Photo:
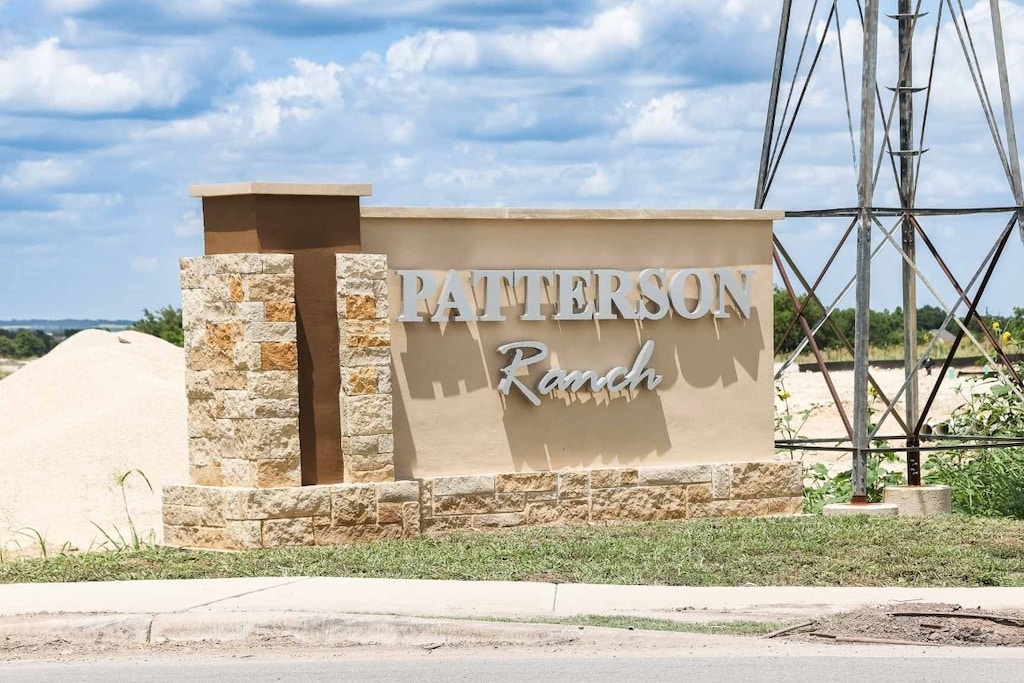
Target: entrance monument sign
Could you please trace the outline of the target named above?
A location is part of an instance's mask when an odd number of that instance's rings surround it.
[[[203,201],[207,256],[182,260],[192,485],[164,489],[164,522],[168,544],[226,548],[335,543],[525,525],[798,513],[803,505],[800,464],[773,461],[772,224],[782,212],[750,211],[452,209],[359,207],[368,185],[236,184],[192,188]]]

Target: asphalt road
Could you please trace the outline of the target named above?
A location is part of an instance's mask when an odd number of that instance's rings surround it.
[[[390,658],[385,660],[324,658],[275,660],[245,659],[213,659],[191,656],[153,660],[65,662],[0,662],[0,679],[6,683],[38,683],[60,681],[87,683],[214,681],[218,683],[260,683],[270,681],[350,681],[391,683],[408,680],[423,683],[539,681],[688,681],[742,683],[805,680],[820,683],[858,681],[911,683],[917,681],[931,683],[973,681],[996,683],[1022,680],[1023,657],[981,658],[943,658],[876,656],[761,656],[612,658],[602,657]]]

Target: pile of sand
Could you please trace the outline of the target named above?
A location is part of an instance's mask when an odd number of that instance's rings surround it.
[[[128,506],[137,529],[160,541],[160,487],[188,481],[185,378],[183,350],[158,338],[131,331],[115,333],[91,330],[74,335],[41,359],[32,362],[0,382],[0,549],[12,554],[39,546],[33,539],[36,531],[44,537],[49,550],[56,550],[66,543],[81,550],[96,548],[105,540],[93,522],[116,537],[115,528],[128,536],[128,525],[117,479],[130,470],[141,469],[152,484],[153,492],[140,477],[133,475],[127,479]]]

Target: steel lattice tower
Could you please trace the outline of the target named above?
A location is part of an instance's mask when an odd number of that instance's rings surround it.
[[[892,14],[880,16],[879,0],[814,0],[786,98],[782,98],[784,76],[794,59],[790,38],[793,27],[794,2],[783,0],[754,206],[763,209],[797,123],[801,106],[831,30],[837,36],[853,155],[857,171],[857,207],[828,207],[786,212],[787,218],[847,217],[851,220],[841,239],[813,282],[799,269],[778,235],[774,237],[774,257],[778,275],[798,312],[794,321],[804,338],[776,377],[807,347],[813,353],[844,424],[846,435],[831,439],[776,442],[781,446],[818,450],[849,451],[853,455],[853,503],[866,503],[866,464],[882,423],[891,413],[902,428],[905,446],[893,449],[907,453],[908,485],[921,484],[920,455],[923,450],[948,447],[977,448],[1024,444],[1024,440],[976,435],[934,436],[925,424],[951,360],[965,338],[973,342],[1012,391],[1024,401],[1022,378],[983,319],[978,306],[1016,226],[1024,240],[1024,194],[1005,50],[999,0],[989,0],[1000,108],[995,108],[961,0],[895,0]],[[916,200],[935,71],[940,29],[951,24],[955,31],[1014,202],[1011,206],[919,207]],[[904,316],[904,384],[897,394],[888,398],[870,375],[868,352],[872,260],[884,246],[898,251],[902,262],[902,297]],[[955,277],[926,229],[928,217],[971,215],[982,217],[1002,213],[1008,217],[993,246],[966,285]],[[935,385],[922,404],[917,377],[922,364],[917,343],[918,282],[926,284],[946,311],[945,326],[957,324],[959,331]],[[847,339],[830,317],[843,295],[827,306],[816,292],[851,235],[856,241],[856,272],[844,292],[855,289],[855,339]],[[839,336],[854,359],[853,416],[847,415],[814,336],[826,325]],[[850,102],[839,10],[860,17],[863,34],[859,112],[859,140],[855,140],[854,107]],[[879,82],[878,35],[881,20],[895,22],[898,35],[898,61],[895,81],[884,86]],[[935,33],[927,59],[930,65],[927,83],[913,83],[914,39],[921,17],[934,12]],[[919,267],[918,258],[925,254],[933,258],[959,297],[955,302],[944,302]],[[874,200],[879,174],[888,161],[899,194],[899,206],[878,206]],[[881,397],[886,408],[876,427],[871,427],[868,402],[869,386]],[[992,358],[968,327],[974,318],[994,350]],[[816,46],[811,42],[814,20],[828,10]],[[805,311],[810,301],[822,307],[825,316],[816,320]],[[893,410],[901,397],[905,400],[902,414]],[[885,104],[884,89],[892,93],[888,108]],[[807,293],[801,303],[797,284]],[[801,82],[801,65],[810,58]],[[872,239],[880,233],[883,241],[875,246]],[[883,135],[875,139],[879,118]],[[956,315],[962,305],[967,309],[963,318]]]

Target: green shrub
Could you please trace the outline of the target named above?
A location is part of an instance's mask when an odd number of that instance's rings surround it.
[[[56,343],[55,339],[49,334],[41,330],[22,328],[17,330],[7,329],[0,329],[0,358],[23,359],[28,359],[40,357],[46,354]]]
[[[953,512],[980,516],[1024,518],[1024,449],[996,449],[986,451],[933,453],[923,465],[926,484],[940,484],[952,487]]]
[[[805,468],[805,482],[804,495],[804,512],[812,514],[820,514],[824,506],[833,503],[849,503],[852,496],[852,468],[833,475],[830,474],[826,465],[821,462]],[[872,503],[882,502],[885,487],[905,484],[905,476],[902,472],[886,468],[886,464],[900,463],[900,458],[892,452],[886,452],[868,457],[866,473],[866,493],[868,501]]]
[[[804,512],[811,514],[820,514],[824,506],[834,503],[850,503],[853,494],[852,467],[832,475],[825,464],[817,463],[804,468]],[[868,455],[866,466],[865,491],[868,502],[873,503],[882,502],[885,487],[906,484],[906,478],[900,468],[901,458],[891,450],[882,450]],[[789,416],[788,394],[778,394],[785,402],[782,418],[776,417],[776,434],[782,433],[789,439],[800,438],[785,429],[789,423],[785,418]],[[878,395],[871,389],[869,403],[869,413],[872,417],[877,411],[875,404]],[[872,443],[875,448],[884,449],[890,447],[885,440],[877,440]],[[808,415],[804,415],[798,429],[806,423]]]
[[[1024,436],[1024,402],[1010,387],[986,377],[967,383],[967,387],[977,387],[965,392],[959,387],[955,390],[964,397],[964,403],[952,412],[948,422],[949,433],[963,435],[1004,436]]]
[[[131,329],[158,337],[178,346],[184,346],[184,336],[181,309],[167,306],[154,313],[144,308],[144,317],[133,324]]]
[[[1002,448],[1001,449],[935,452],[924,462],[925,483],[946,485],[952,488],[954,512],[983,516],[1024,518],[1024,448]],[[1024,436],[1024,401],[1008,386],[989,377],[982,377],[966,385],[969,391],[956,390],[964,396],[964,403],[951,414],[948,424],[950,434],[963,435],[1013,437]],[[994,331],[999,332],[999,325],[993,324]]]

